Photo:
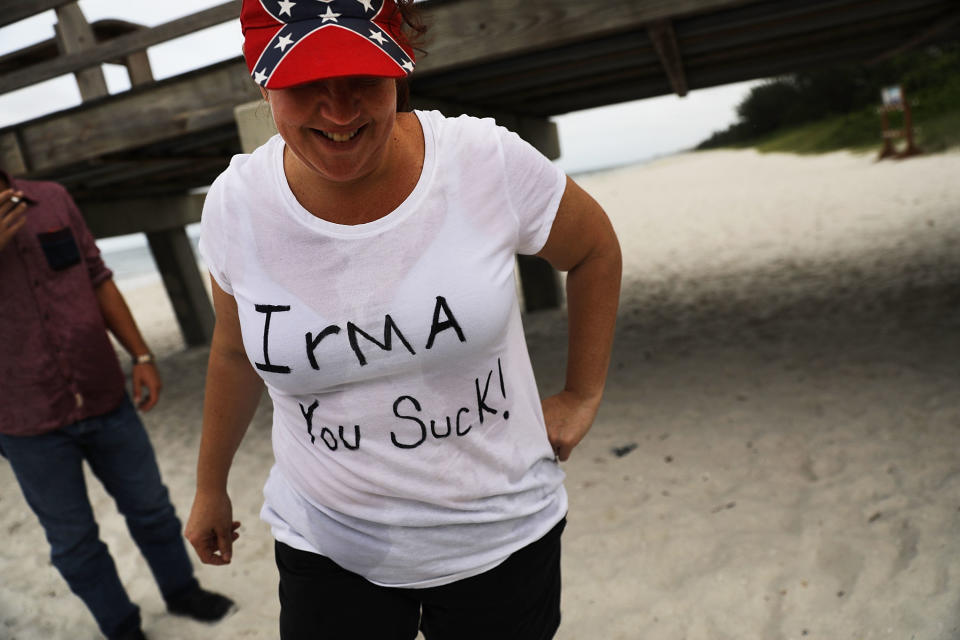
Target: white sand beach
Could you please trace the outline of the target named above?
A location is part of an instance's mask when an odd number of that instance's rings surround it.
[[[563,623],[557,640],[957,640],[960,629],[960,152],[876,163],[873,156],[844,153],[805,157],[743,150],[682,154],[652,163],[583,175],[578,180],[607,209],[622,241],[625,271],[618,331],[606,399],[592,432],[564,466],[571,503],[563,557]],[[110,499],[91,477],[90,490],[102,531],[130,593],[142,609],[146,634],[153,639],[265,639],[277,637],[278,603],[270,531],[258,518],[262,485],[271,464],[269,401],[265,397],[235,461],[230,486],[236,517],[244,523],[230,567],[196,567],[202,584],[233,596],[239,610],[212,627],[170,616]],[[91,617],[50,565],[43,533],[19,492],[8,464],[0,462],[0,638],[22,640],[90,640],[100,637]],[[124,291],[146,338],[158,355],[166,386],[157,409],[144,416],[172,497],[184,519],[192,502],[207,351],[203,348],[185,349],[160,282]],[[565,349],[564,314],[554,310],[525,317],[530,349],[543,395],[560,388]]]

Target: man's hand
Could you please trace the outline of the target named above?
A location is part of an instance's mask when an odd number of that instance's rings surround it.
[[[27,206],[22,192],[6,189],[0,193],[0,252],[4,249],[26,222],[25,214]]]
[[[134,364],[132,372],[133,394],[133,398],[135,406],[142,411],[149,411],[157,402],[162,385],[161,379],[155,365],[151,363]],[[147,390],[146,395],[142,392],[145,386]]]

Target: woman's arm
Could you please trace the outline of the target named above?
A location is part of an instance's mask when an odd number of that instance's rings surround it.
[[[537,255],[549,261],[557,270],[568,271],[566,286],[569,330],[566,381],[563,392],[544,399],[543,408],[549,439],[559,460],[565,461],[590,428],[597,412],[604,388],[613,340],[622,271],[620,247],[611,223],[598,203],[569,178],[546,245]]]
[[[232,507],[227,491],[227,481],[232,461],[257,407],[263,386],[262,381],[251,366],[244,351],[235,299],[220,288],[211,277],[216,321],[210,351],[206,383],[202,432],[197,471],[197,491],[185,533],[203,563],[217,565],[229,564],[232,556],[232,543],[238,536],[236,530],[241,524],[232,520]]]

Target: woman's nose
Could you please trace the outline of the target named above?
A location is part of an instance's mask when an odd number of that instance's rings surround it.
[[[322,116],[331,121],[340,124],[347,124],[355,120],[359,112],[359,102],[357,93],[346,79],[336,78],[325,81],[321,92],[320,107]]]

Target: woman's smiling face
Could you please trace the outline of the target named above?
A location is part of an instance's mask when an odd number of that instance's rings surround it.
[[[396,121],[396,84],[393,78],[352,76],[322,80],[290,88],[265,91],[278,131],[295,159],[293,171],[306,170],[300,177],[317,177],[336,183],[350,183],[368,176],[382,166],[389,153],[389,145]]]

